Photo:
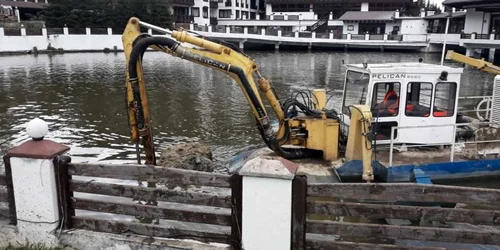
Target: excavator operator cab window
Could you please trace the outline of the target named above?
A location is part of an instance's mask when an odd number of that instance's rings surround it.
[[[366,97],[368,89],[368,85],[370,80],[370,76],[368,73],[349,70],[346,74],[345,90],[342,111],[345,114],[350,114],[349,106],[355,105],[366,104]]]
[[[455,99],[457,87],[457,84],[453,82],[439,82],[436,84],[435,91],[433,113],[433,117],[450,117],[454,115],[455,111]]]
[[[430,115],[433,86],[432,83],[414,82],[409,82],[407,88],[407,93],[405,111],[406,116],[411,117],[429,117]]]
[[[372,109],[372,115],[374,118],[379,117],[386,117],[397,116],[399,113],[399,106],[400,86],[400,82],[384,82],[382,83],[376,83],[374,86],[372,104],[371,111]]]

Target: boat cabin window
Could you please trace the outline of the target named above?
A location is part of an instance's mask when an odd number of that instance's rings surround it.
[[[414,82],[410,82],[407,88],[407,92],[405,112],[406,116],[413,117],[427,117],[430,115],[432,94],[432,84],[430,83]]]
[[[366,100],[367,90],[370,78],[369,74],[362,72],[352,71],[348,70],[346,76],[346,83],[342,110],[344,114],[350,114],[349,106],[354,105],[365,104]]]
[[[399,112],[400,82],[381,82],[375,84],[373,92],[372,106],[371,108],[373,117],[384,117],[397,116]]]
[[[457,84],[450,82],[440,82],[436,84],[436,87],[434,100],[433,115],[435,117],[450,117],[454,115],[455,111],[455,107]]]

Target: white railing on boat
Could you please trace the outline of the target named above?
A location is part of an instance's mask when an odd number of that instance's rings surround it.
[[[475,112],[478,119],[482,121],[490,118],[491,111],[492,107],[492,96],[469,96],[465,97],[459,97],[459,101],[462,100],[480,100],[475,109],[471,110],[458,110],[461,112]],[[484,109],[480,108],[485,104],[486,104],[486,108]],[[485,112],[484,116],[481,115],[480,112]]]
[[[431,147],[438,146],[450,146],[450,162],[454,161],[455,148],[457,144],[464,144],[462,145],[471,144],[475,144],[499,142],[500,144],[500,139],[494,140],[476,141],[478,140],[470,141],[466,141],[456,142],[456,135],[457,127],[470,126],[478,126],[476,127],[490,126],[493,124],[500,125],[500,124],[492,122],[478,122],[476,123],[464,123],[452,124],[438,125],[416,126],[404,126],[396,127],[398,126],[391,127],[390,143],[389,150],[389,167],[393,167],[393,162],[394,140],[395,130],[407,129],[426,128],[449,127],[453,127],[453,138],[452,142],[448,143],[437,143],[417,144],[405,145],[406,148]]]

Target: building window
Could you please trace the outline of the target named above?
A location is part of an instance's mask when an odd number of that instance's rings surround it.
[[[457,85],[456,83],[446,82],[439,82],[436,86],[434,99],[433,112],[433,117],[450,117],[454,115],[455,111],[455,104]]]
[[[219,10],[219,18],[231,18],[231,10]]]
[[[409,82],[407,89],[407,97],[405,111],[406,116],[413,117],[429,117],[431,108],[432,92],[432,88],[433,88],[431,83]]]
[[[192,16],[197,17],[199,17],[200,16],[199,9],[198,7],[192,7],[191,10]]]
[[[209,7],[205,6],[203,8],[203,18],[208,18],[208,8]]]
[[[382,83],[376,83],[374,89],[372,103],[372,112],[374,117],[384,117],[397,116],[399,112],[400,88],[400,82],[384,82]]]
[[[240,18],[240,11],[238,10],[236,10],[236,19]]]

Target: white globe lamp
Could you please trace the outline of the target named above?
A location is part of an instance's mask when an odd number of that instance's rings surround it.
[[[43,139],[48,132],[48,127],[47,123],[43,120],[38,118],[36,118],[27,123],[26,130],[28,134],[34,141],[38,141],[43,140]]]

